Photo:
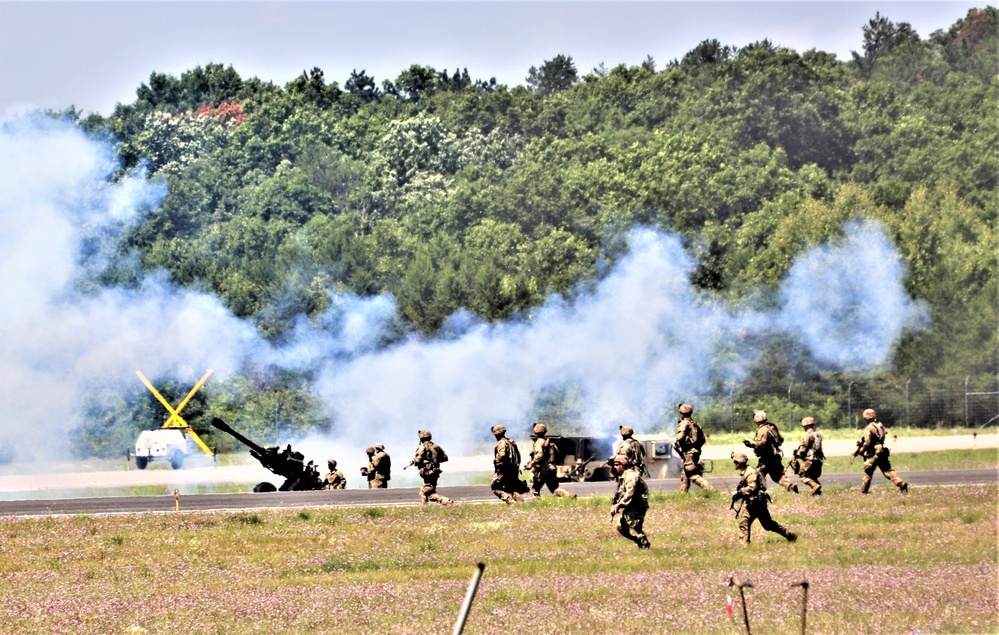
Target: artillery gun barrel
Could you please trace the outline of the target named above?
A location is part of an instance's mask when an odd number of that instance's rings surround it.
[[[213,427],[227,433],[248,447],[258,455],[263,456],[268,454],[267,450],[260,446],[241,434],[237,432],[222,420],[218,418],[214,418],[211,423]]]

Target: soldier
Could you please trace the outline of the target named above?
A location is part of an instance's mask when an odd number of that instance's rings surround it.
[[[637,466],[632,465],[628,456],[624,454],[619,454],[611,460],[612,469],[620,484],[612,502],[611,515],[612,519],[620,512],[620,519],[615,528],[620,535],[636,543],[640,549],[649,549],[651,545],[643,530],[644,519],[648,509],[648,489]]]
[[[627,456],[631,465],[639,470],[639,474],[648,475],[645,463],[645,449],[639,441],[633,438],[634,431],[631,426],[621,426],[620,431],[622,438],[622,443],[618,452]]]
[[[767,475],[776,483],[795,493],[798,493],[797,485],[791,482],[785,473],[784,467],[781,459],[783,455],[781,447],[783,439],[775,425],[769,422],[765,411],[755,411],[754,420],[758,427],[754,441],[744,440],[744,445],[754,449],[754,453],[758,458],[757,468]]]
[[[899,491],[904,494],[908,491],[908,484],[900,478],[892,468],[889,458],[890,453],[889,448],[885,445],[886,437],[886,431],[884,425],[876,419],[876,412],[872,409],[867,409],[861,414],[868,423],[864,431],[863,438],[859,440],[857,453],[865,458],[863,470],[864,474],[861,492],[867,495],[875,469],[880,469],[885,477],[898,487]]]
[[[546,436],[547,428],[545,424],[538,423],[533,427],[534,435],[532,446],[531,459],[524,468],[532,471],[532,480],[530,489],[533,496],[539,497],[541,489],[545,485],[555,496],[574,498],[575,494],[570,493],[559,486],[555,463],[555,447]]]
[[[703,465],[700,461],[701,450],[705,441],[704,432],[697,422],[692,419],[692,406],[688,404],[680,404],[678,408],[681,418],[677,425],[676,439],[673,447],[684,462],[683,469],[680,476],[681,480],[681,492],[688,492],[691,482],[708,491],[716,491],[714,487],[702,477],[703,471]]]
[[[449,460],[446,454],[440,446],[432,442],[432,436],[430,432],[425,430],[419,430],[418,435],[421,442],[416,451],[414,458],[409,465],[415,465],[424,483],[420,490],[421,505],[425,505],[428,501],[437,502],[445,506],[450,506],[454,504],[452,500],[436,493],[437,484],[441,473],[440,464]]]
[[[325,478],[324,489],[331,490],[338,490],[345,489],[346,485],[346,479],[342,472],[337,469],[337,461],[331,458],[328,461],[328,468],[329,470]]]
[[[784,537],[790,542],[797,540],[797,535],[772,519],[768,507],[770,497],[766,490],[765,477],[761,471],[748,465],[748,457],[742,453],[732,453],[731,457],[735,468],[740,473],[742,477],[732,497],[732,502],[730,508],[735,510],[740,532],[740,541],[746,545],[750,544],[751,523],[758,518],[764,530],[775,532]],[[741,499],[744,503],[739,509],[735,509],[735,503]]]
[[[360,468],[360,473],[367,478],[369,489],[383,488],[387,488],[387,481],[384,479],[384,475],[379,472],[374,462],[376,452],[374,447],[369,446],[365,450],[368,457],[368,466]]]
[[[801,419],[801,424],[805,432],[791,462],[792,471],[799,476],[800,482],[810,487],[812,496],[822,495],[822,488],[818,480],[821,475],[824,458],[821,434],[815,430],[815,422],[813,417],[807,416]]]
[[[527,484],[520,477],[520,463],[521,457],[516,443],[505,437],[506,429],[504,425],[497,425],[490,428],[497,442],[494,448],[494,476],[491,483],[491,489],[496,496],[508,504],[512,504],[523,501],[522,494],[527,491]]]
[[[391,477],[391,457],[386,453],[384,444],[376,444],[374,447],[375,453],[371,459],[371,463],[376,475],[375,480],[382,484],[377,487],[387,488],[387,484]]]

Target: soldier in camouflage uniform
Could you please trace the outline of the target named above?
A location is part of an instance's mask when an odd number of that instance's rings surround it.
[[[520,463],[521,457],[516,443],[506,437],[506,428],[502,425],[497,425],[490,428],[497,441],[494,451],[494,476],[491,483],[491,489],[496,496],[508,504],[512,504],[523,501],[522,494],[526,492],[528,488],[526,483],[520,479]]]
[[[345,489],[346,485],[346,479],[342,472],[337,469],[337,461],[332,458],[328,460],[328,468],[329,470],[325,478],[324,489],[331,490],[338,490]]]
[[[424,483],[420,490],[421,506],[429,502],[436,502],[447,507],[454,504],[452,500],[442,495],[436,493],[439,477],[441,473],[440,464],[448,460],[446,453],[436,444],[432,442],[432,436],[429,431],[421,430],[418,435],[421,442],[410,465],[415,465]]]
[[[781,448],[782,438],[775,425],[768,421],[766,413],[758,410],[754,415],[754,421],[758,427],[754,441],[744,440],[743,442],[746,447],[753,448],[755,454],[758,458],[757,468],[772,479],[776,483],[797,494],[799,488],[787,477],[782,461],[783,453]]]
[[[622,443],[617,453],[626,455],[629,459],[630,465],[637,468],[642,475],[647,475],[647,471],[645,463],[646,454],[641,442],[633,438],[634,432],[633,427],[629,426],[621,426],[620,431],[622,438]],[[611,457],[608,462],[609,465],[615,457]],[[617,478],[613,476],[613,470],[611,470],[612,477]]]
[[[823,462],[825,457],[822,447],[822,435],[816,431],[814,418],[809,416],[801,419],[801,425],[806,429],[799,446],[795,451],[791,463],[792,471],[799,476],[800,482],[810,487],[812,496],[822,495],[822,487],[818,480],[821,475]]]
[[[678,408],[681,418],[677,425],[676,439],[673,447],[684,462],[683,469],[680,476],[681,480],[681,492],[688,493],[691,482],[708,491],[716,491],[714,487],[702,477],[703,471],[703,465],[700,461],[701,449],[705,441],[704,433],[698,423],[692,419],[692,406],[688,404],[681,404]]]
[[[619,483],[618,489],[613,500],[611,512],[612,519],[620,513],[619,521],[615,528],[620,535],[636,543],[640,549],[649,549],[651,545],[643,529],[644,520],[648,509],[648,488],[638,468],[630,463],[630,458],[624,454],[619,454],[611,460],[612,469]]]
[[[385,450],[385,446],[379,443],[374,446],[375,453],[371,458],[371,464],[375,474],[375,480],[381,483],[380,487],[387,488],[387,484],[391,477],[391,459]]]
[[[750,545],[750,532],[753,521],[758,519],[763,529],[777,533],[785,538],[790,542],[794,542],[798,538],[796,534],[772,519],[768,507],[770,497],[766,490],[765,477],[761,471],[748,465],[748,457],[742,453],[733,453],[732,458],[735,469],[740,472],[742,477],[733,495],[731,508],[735,510],[740,532],[740,541],[746,545]],[[735,502],[742,500],[743,504],[739,509],[735,509]]]
[[[861,493],[868,493],[874,471],[879,468],[885,477],[898,487],[901,493],[908,493],[908,484],[900,478],[892,468],[889,458],[890,452],[886,444],[886,431],[884,425],[876,419],[876,412],[872,409],[865,409],[862,414],[868,425],[864,428],[863,437],[858,443],[858,452],[865,460],[863,469],[864,475],[862,483]]]
[[[532,445],[531,459],[524,468],[532,471],[531,493],[536,497],[541,496],[541,488],[546,486],[555,496],[574,498],[575,496],[559,486],[554,457],[555,449],[550,440],[546,437],[547,431],[546,425],[539,423],[534,426],[533,430],[535,435]]]

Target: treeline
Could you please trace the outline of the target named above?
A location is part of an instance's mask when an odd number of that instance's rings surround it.
[[[125,172],[141,165],[170,186],[164,205],[129,235],[119,263],[102,271],[100,284],[133,285],[147,270],[166,269],[178,284],[211,290],[237,315],[254,321],[263,336],[279,342],[299,315],[316,316],[328,307],[330,287],[363,295],[391,292],[408,327],[432,334],[459,308],[496,321],[537,306],[552,293],[566,294],[597,275],[598,263],[617,256],[620,232],[636,224],[660,226],[684,236],[699,264],[694,284],[731,299],[779,281],[793,259],[807,246],[834,236],[854,216],[884,222],[910,267],[908,291],[929,304],[934,318],[929,329],[904,341],[893,364],[900,375],[937,376],[994,373],[999,355],[996,238],[999,130],[997,10],[988,6],[925,38],[879,14],[861,28],[863,46],[848,62],[814,49],[801,53],[763,41],[736,48],[711,39],[661,68],[654,60],[581,73],[570,56],[560,55],[528,70],[525,85],[511,87],[470,77],[467,69],[442,70],[416,65],[383,82],[355,70],[342,86],[315,67],[282,86],[240,76],[234,68],[212,63],[175,77],[154,72],[131,104],[119,104],[110,116],[89,115],[79,125],[115,140]],[[279,389],[300,408],[292,427],[327,426],[309,405],[308,378],[293,377],[260,391],[224,387],[244,410]],[[775,353],[769,372],[791,377],[806,371]],[[88,423],[77,435],[88,452],[111,452],[83,440],[97,437]],[[110,420],[103,405],[90,419]]]

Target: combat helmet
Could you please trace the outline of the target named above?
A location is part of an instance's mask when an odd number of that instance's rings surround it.
[[[813,417],[808,416],[801,419],[800,425],[803,427],[815,426],[815,421]]]
[[[692,406],[690,404],[682,403],[678,405],[678,410],[681,415],[688,415],[692,414],[693,410]]]
[[[374,445],[374,449],[379,452],[382,451],[384,451],[385,447],[384,444],[379,444],[381,443]]]
[[[418,433],[419,439],[422,441],[427,441],[431,440],[432,436],[430,431],[424,430],[420,430]]]
[[[627,454],[619,453],[612,458],[611,461],[612,464],[620,464],[628,468],[631,464],[631,461]]]
[[[492,426],[491,431],[494,435],[502,435],[506,433],[506,429],[504,425],[500,424]]]
[[[547,433],[547,426],[542,423],[538,423],[534,425],[533,429],[533,433],[541,437],[545,436]]]
[[[337,460],[330,458],[332,459],[328,459],[328,466],[331,468],[336,468],[337,464]]]
[[[766,412],[762,410],[757,410],[754,414],[754,422],[758,425],[762,425],[768,422],[768,418]]]
[[[739,465],[744,465],[748,464],[748,458],[746,454],[740,452],[738,453],[734,452],[731,454],[731,458],[734,464]]]
[[[370,446],[365,449],[366,454],[371,455],[373,455],[375,452],[375,448]]]
[[[622,426],[620,429],[621,436],[625,438],[631,437],[634,433],[633,427],[629,426]]]

